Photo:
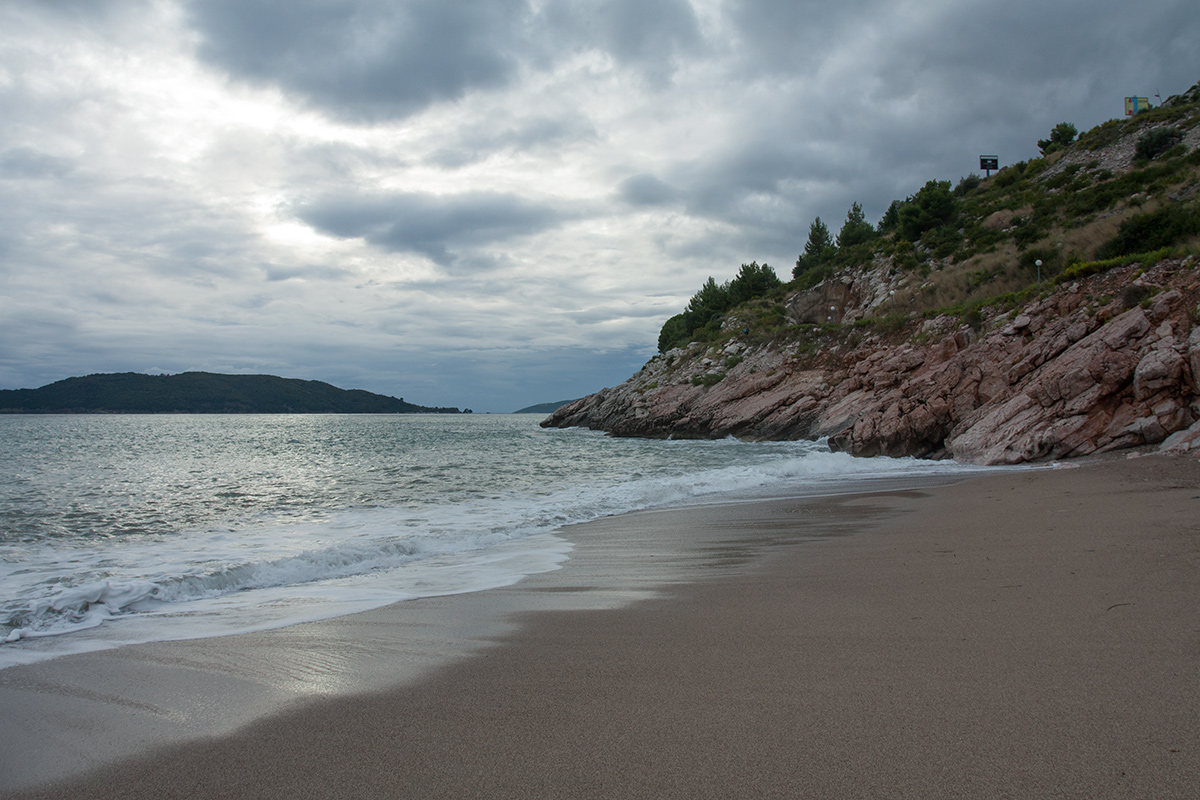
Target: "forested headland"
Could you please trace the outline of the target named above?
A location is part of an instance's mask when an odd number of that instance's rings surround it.
[[[359,390],[345,390],[324,382],[263,375],[235,375],[200,372],[188,372],[174,375],[150,375],[135,373],[98,374],[69,378],[35,389],[0,390],[0,413],[373,413],[392,414],[415,413],[461,413],[458,408],[427,407],[409,403],[403,399]]]

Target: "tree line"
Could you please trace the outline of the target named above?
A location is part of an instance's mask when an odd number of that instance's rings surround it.
[[[950,224],[957,217],[958,205],[955,195],[965,190],[962,183],[957,190],[951,190],[950,182],[931,180],[918,192],[902,201],[893,201],[876,227],[867,222],[861,203],[853,202],[836,237],[819,216],[810,224],[808,238],[793,268],[790,287],[800,289],[811,288],[826,278],[836,267],[870,260],[877,239],[887,234],[895,234],[895,238],[915,242],[929,231]],[[684,311],[668,319],[660,331],[658,346],[660,353],[715,334],[725,313],[741,303],[765,295],[784,284],[768,264],[742,264],[736,277],[719,285],[711,275],[698,292],[693,295]]]
[[[1190,167],[1200,164],[1200,149],[1187,147],[1181,123],[1200,100],[1200,83],[1183,96],[1169,98],[1162,108],[1130,120],[1110,120],[1081,136],[1069,121],[1055,125],[1048,138],[1036,141],[1043,158],[1004,167],[988,183],[972,172],[952,187],[950,180],[928,180],[916,193],[891,203],[876,226],[867,222],[861,204],[853,202],[836,236],[819,216],[811,222],[805,244],[794,265],[787,290],[811,289],[839,269],[868,264],[879,254],[890,255],[893,270],[931,269],[964,262],[978,252],[993,252],[1001,242],[1011,240],[1018,253],[1021,268],[1041,261],[1053,269],[1060,269],[1068,255],[1043,242],[1055,225],[1070,225],[1110,207],[1127,196],[1153,189],[1169,180],[1181,181]],[[744,264],[735,279],[719,284],[711,276],[689,302],[685,310],[664,322],[658,342],[660,352],[695,341],[715,338],[725,313],[747,300],[770,293],[783,284],[768,265]],[[1191,201],[1132,216],[1123,222],[1116,236],[1095,250],[1094,257],[1105,258],[1182,242],[1200,232],[1200,209]],[[1081,164],[1070,164],[1051,179],[1038,179],[1052,162],[1046,158],[1069,148],[1100,149],[1130,132],[1131,126],[1141,128],[1134,154],[1134,171],[1119,176]],[[998,208],[1032,208],[1014,219],[1014,225],[1001,231],[988,227],[981,222]]]

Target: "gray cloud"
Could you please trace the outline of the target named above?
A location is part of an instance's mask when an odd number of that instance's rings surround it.
[[[540,115],[519,119],[507,124],[498,124],[494,119],[463,126],[457,138],[434,151],[430,158],[439,165],[450,168],[459,167],[501,153],[527,153],[546,150],[569,150],[596,137],[596,129],[584,115],[572,113],[557,117]]]
[[[0,180],[11,179],[28,179],[61,178],[73,171],[75,166],[70,160],[49,155],[27,147],[18,147],[0,153]]]
[[[658,206],[668,204],[676,200],[678,196],[677,190],[655,176],[647,173],[642,173],[630,177],[621,182],[618,188],[618,195],[626,202],[635,206]]]
[[[351,271],[343,268],[315,265],[286,267],[268,264],[265,268],[266,279],[271,282],[294,280],[299,279],[332,281],[346,279],[353,279],[354,275]]]
[[[785,277],[816,215],[835,228],[855,200],[872,220],[931,178],[954,180],[977,169],[979,153],[999,153],[1004,164],[1037,156],[1036,141],[1063,119],[1085,129],[1120,114],[1124,94],[1178,93],[1193,84],[1200,23],[1179,0],[1023,0],[919,5],[860,0],[837,4],[787,0],[297,0],[53,0],[0,5],[0,309],[0,388],[40,385],[72,374],[120,370],[267,372],[371,389],[425,404],[504,410],[583,394],[626,377],[653,349],[660,322],[678,311],[706,277],[731,278],[740,263],[768,262]]]
[[[437,101],[458,99],[474,88],[496,88],[510,82],[517,65],[516,55],[527,11],[525,0],[410,0],[406,2],[334,0],[195,0],[188,5],[193,23],[203,37],[199,56],[237,77],[258,83],[275,84],[321,108],[351,119],[368,120],[407,116]]]
[[[817,0],[744,0],[726,6],[738,47],[750,71],[791,74],[803,73],[846,42],[848,37],[862,34],[880,12],[895,5],[884,0],[842,0],[836,4]]]
[[[677,58],[698,51],[703,43],[697,18],[691,4],[684,0],[553,0],[544,7],[542,21],[546,25],[545,35],[557,43],[579,49],[594,49],[609,53],[621,64],[638,68],[655,81],[661,81],[669,77]]]
[[[440,101],[457,100],[473,90],[497,90],[514,81],[523,63],[548,69],[570,52],[598,49],[658,84],[669,78],[679,57],[696,52],[703,43],[695,13],[687,0],[552,0],[535,15],[525,0],[407,0],[401,3],[378,0],[188,0],[190,20],[203,39],[198,51],[203,59],[235,77],[258,84],[277,85],[315,106],[343,118],[364,121],[406,117]]]
[[[491,245],[517,237],[541,232],[559,225],[568,215],[547,204],[531,202],[516,195],[484,192],[448,196],[408,193],[397,193],[374,196],[350,195],[328,195],[299,206],[295,211],[298,217],[319,230],[343,238],[362,238],[374,245],[391,251],[421,253],[442,266],[452,265],[462,249]]]

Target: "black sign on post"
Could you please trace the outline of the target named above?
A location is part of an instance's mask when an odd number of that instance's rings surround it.
[[[999,160],[997,155],[980,155],[980,169],[985,170],[986,174],[986,177],[990,177],[990,170],[999,170],[998,163]]]

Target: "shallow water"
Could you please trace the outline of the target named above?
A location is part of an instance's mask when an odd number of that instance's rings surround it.
[[[583,430],[540,429],[536,415],[187,415],[59,416],[0,416],[0,667],[131,642],[211,636],[326,618],[416,597],[474,591],[509,584],[529,574],[556,568],[569,554],[571,545],[553,533],[561,526],[626,511],[774,493],[809,492],[884,477],[957,473],[971,469],[951,462],[851,458],[814,442],[661,441],[614,438]]]

